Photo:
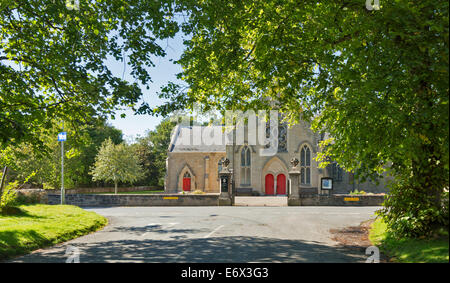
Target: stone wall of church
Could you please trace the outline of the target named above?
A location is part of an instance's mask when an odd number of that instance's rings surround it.
[[[247,185],[243,182],[241,164],[241,152],[246,145],[235,145],[234,150],[232,145],[227,146],[227,155],[231,162],[231,167],[233,167],[233,155],[234,157],[234,164],[236,183],[236,188],[251,188],[253,192],[257,192],[262,195],[265,195],[266,179],[266,174],[273,174],[276,188],[277,176],[284,173],[286,179],[286,190],[288,187],[287,183],[289,177],[288,173],[290,166],[290,160],[294,157],[300,160],[300,150],[305,145],[309,147],[311,154],[310,174],[311,178],[309,184],[302,184],[301,186],[310,190],[317,192],[321,177],[323,177],[323,170],[318,169],[318,164],[315,160],[318,149],[317,145],[319,136],[310,130],[308,125],[304,123],[300,123],[288,129],[287,151],[281,151],[272,156],[264,156],[260,155],[260,150],[263,147],[259,145],[248,145],[251,150],[251,184]]]
[[[289,178],[290,160],[294,157],[301,161],[301,150],[305,146],[309,149],[310,159],[310,182],[300,182],[300,189],[307,194],[321,194],[320,187],[320,181],[322,177],[333,177],[329,170],[319,168],[319,163],[315,160],[320,149],[318,145],[321,139],[320,135],[311,131],[309,124],[302,122],[288,128],[287,145],[285,151],[281,150],[273,156],[264,156],[259,153],[263,146],[259,145],[256,138],[256,144],[248,145],[249,137],[245,133],[244,144],[226,145],[226,152],[200,152],[196,151],[176,152],[169,152],[167,162],[167,172],[165,188],[166,192],[171,193],[181,192],[183,185],[183,176],[187,171],[191,176],[191,191],[200,190],[210,193],[218,193],[220,190],[218,174],[218,164],[221,159],[227,157],[231,162],[229,167],[234,171],[235,185],[238,190],[249,191],[264,195],[266,191],[266,176],[272,174],[276,194],[278,176],[285,177],[285,187],[287,193]],[[335,180],[333,194],[343,194],[348,193],[356,189],[374,193],[387,192],[383,182],[377,185],[373,182],[353,183],[353,175],[343,171],[342,180]],[[250,183],[243,177],[244,171],[241,165],[241,152],[245,147],[249,147],[251,156],[250,175]],[[284,178],[279,178],[281,183]]]
[[[169,152],[167,160],[167,171],[165,188],[165,192],[172,193],[181,192],[183,189],[183,176],[187,171],[191,177],[191,191],[200,190],[209,193],[218,193],[219,191],[218,164],[219,160],[225,157],[225,152],[211,152],[207,153],[197,152]]]
[[[342,180],[334,180],[333,183],[333,193],[336,194],[345,194],[351,192],[353,189],[353,183],[352,185],[353,178],[352,174],[345,172],[342,175]],[[334,176],[329,176],[332,177]]]
[[[351,192],[356,190],[360,191],[364,191],[368,193],[376,193],[374,194],[382,193],[386,193],[387,189],[385,184],[388,179],[385,175],[385,179],[380,179],[378,184],[374,181],[358,182],[354,180],[353,174],[344,171],[341,181],[334,180],[333,187],[333,194],[347,194]]]

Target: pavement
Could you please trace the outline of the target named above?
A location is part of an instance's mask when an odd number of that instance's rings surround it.
[[[235,206],[277,206],[275,207],[283,206],[287,206],[287,202],[288,200],[286,196],[260,196],[256,197],[246,196],[238,196],[240,197],[235,197]]]
[[[65,262],[69,257],[79,255],[79,262],[239,262],[364,262],[367,257],[364,250],[341,246],[331,239],[330,229],[336,229],[358,225],[362,222],[375,217],[374,212],[380,207],[268,207],[236,206],[234,207],[132,207],[84,208],[108,217],[109,223],[103,230],[48,248],[39,250],[27,255],[10,260],[10,262]]]

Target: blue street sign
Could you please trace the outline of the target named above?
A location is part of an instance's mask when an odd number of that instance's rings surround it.
[[[67,134],[66,132],[62,132],[58,134],[58,141],[66,141],[67,139]]]

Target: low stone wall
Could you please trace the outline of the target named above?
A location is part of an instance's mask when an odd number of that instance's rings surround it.
[[[384,194],[364,195],[334,194],[336,195],[301,195],[299,199],[299,205],[304,206],[378,206],[382,205],[385,196]],[[293,206],[295,202],[291,202]]]
[[[18,199],[20,203],[27,203],[25,204],[38,203],[47,204],[48,202],[48,196],[46,190],[40,189],[20,189],[15,191],[17,191],[17,193]]]
[[[91,188],[79,188],[65,189],[65,193],[68,194],[79,194],[100,193],[114,193],[115,189],[114,187],[95,187]],[[120,187],[118,188],[118,192],[127,192],[142,191],[146,191],[163,190],[163,188],[148,186],[139,186],[135,187]],[[55,189],[53,190],[48,190],[46,191],[50,194],[60,194],[60,189]]]
[[[236,188],[236,196],[250,196],[254,195],[252,193],[252,188]]]
[[[219,194],[192,195],[194,194],[187,195],[173,194],[153,194],[149,195],[137,194],[77,194],[70,194],[65,196],[66,204],[89,207],[97,207],[102,206],[106,207],[123,206],[219,206]],[[48,204],[61,204],[60,195],[54,194],[48,194]]]

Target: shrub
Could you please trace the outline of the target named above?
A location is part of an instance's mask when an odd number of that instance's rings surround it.
[[[200,190],[196,190],[191,194],[204,194],[206,193]]]
[[[38,190],[19,190],[17,199],[18,203],[23,204],[32,204],[43,203],[47,203],[48,200],[44,191]]]
[[[358,191],[358,189],[356,189],[348,194],[353,195],[363,195],[367,194],[366,192],[362,190],[363,191]]]
[[[46,190],[52,190],[56,189],[56,187],[50,183],[44,182],[43,185],[43,189]]]
[[[424,237],[429,237],[438,230],[443,228],[448,231],[449,223],[448,196],[448,191],[442,192],[440,196],[440,203],[436,203],[436,197],[430,193],[429,188],[420,188],[409,185],[401,184],[396,184],[390,189],[390,193],[383,203],[384,208],[377,213],[387,225],[388,229],[394,237],[398,238],[405,237],[409,238]]]
[[[17,206],[18,204],[18,199],[16,190],[18,187],[18,182],[16,181],[8,184],[3,190],[0,200],[0,210],[2,214],[11,214],[17,212],[16,204]]]

